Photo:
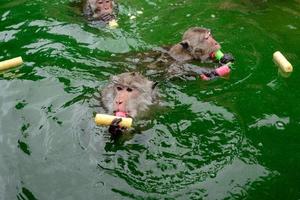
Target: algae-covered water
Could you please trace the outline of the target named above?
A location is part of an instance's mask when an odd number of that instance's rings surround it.
[[[25,64],[21,67],[0,73],[0,200],[85,199],[229,199],[300,199],[300,47],[300,0],[295,0],[222,0],[187,0],[183,1],[169,0],[119,0],[119,28],[112,30],[90,24],[82,17],[78,2],[70,0],[0,0],[0,60],[22,56]],[[146,51],[153,48],[178,42],[186,29],[193,26],[203,26],[212,29],[215,37],[223,45],[223,51],[232,53],[236,59],[230,78],[206,82],[195,79],[175,79],[167,82],[162,80],[159,86],[165,108],[152,111],[149,117],[138,122],[144,127],[115,141],[111,140],[106,128],[94,126],[93,115],[104,110],[98,103],[98,92],[107,82],[111,75],[134,70],[136,66],[123,56]],[[277,50],[282,51],[294,66],[294,71],[288,79],[280,76],[272,60],[272,54]],[[130,20],[130,15],[135,15],[136,19]]]

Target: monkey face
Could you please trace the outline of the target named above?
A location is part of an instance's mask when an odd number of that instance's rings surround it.
[[[137,99],[140,94],[140,92],[137,88],[133,87],[130,87],[119,84],[116,84],[114,88],[115,92],[115,98],[113,104],[114,102],[114,108],[115,112],[123,112],[129,114],[127,115],[134,114],[130,112],[132,112],[133,111],[128,109],[131,101],[135,101],[136,97]]]
[[[198,40],[191,44],[190,47],[191,55],[196,59],[202,59],[207,56],[211,53],[216,51],[220,49],[221,47],[219,43],[214,39],[210,31],[207,31],[207,32],[203,34],[198,36]]]
[[[101,15],[108,14],[112,14],[113,12],[113,5],[112,0],[97,0],[96,3],[96,12]]]
[[[87,2],[86,3],[84,7],[84,12],[85,14],[89,19],[90,20],[94,21],[95,20],[107,23],[112,20],[116,18],[117,10],[118,12],[118,7],[114,0],[84,0]]]
[[[102,102],[107,111],[111,113],[115,113],[120,112],[124,113],[129,117],[135,117],[139,114],[147,110],[149,106],[153,104],[157,96],[157,92],[155,88],[156,84],[139,74],[134,72],[132,73],[123,73],[117,76],[113,76],[109,85],[103,90],[101,94],[102,98]]]
[[[92,14],[93,19],[101,20],[105,22],[109,22],[111,20],[115,18],[114,13],[114,7],[113,0],[89,0],[88,3],[89,7],[91,8]]]

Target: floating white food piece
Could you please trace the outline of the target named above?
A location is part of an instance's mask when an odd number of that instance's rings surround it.
[[[112,28],[117,28],[118,26],[118,24],[116,20],[114,19],[110,21],[109,22],[109,27]]]
[[[3,70],[9,69],[15,67],[19,66],[19,65],[23,64],[23,62],[22,57],[17,57],[9,60],[7,60],[0,62],[0,71]]]
[[[130,16],[131,21],[132,20],[136,19],[136,16],[132,15],[133,16]]]
[[[273,54],[273,59],[274,61],[280,68],[283,72],[289,73],[293,71],[293,67],[289,61],[283,56],[281,52],[277,51]]]

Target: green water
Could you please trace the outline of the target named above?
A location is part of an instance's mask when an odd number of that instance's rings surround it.
[[[187,0],[183,1],[169,0],[120,0],[119,28],[115,30],[103,29],[88,24],[80,14],[78,3],[70,0],[0,0],[0,60],[22,56],[25,62],[23,67],[0,73],[0,200],[17,199],[61,199],[65,200],[76,199],[228,199],[300,199],[300,71],[300,0],[281,1]],[[92,120],[93,114],[103,110],[98,103],[98,90],[106,84],[110,75],[134,70],[135,66],[121,55],[149,50],[154,47],[178,42],[183,32],[191,26],[203,26],[212,29],[215,37],[223,45],[223,51],[232,53],[237,60],[230,78],[209,82],[194,80],[176,80],[159,84],[166,110],[153,111],[152,116],[137,123],[144,124],[144,128],[115,142],[110,139],[107,128],[96,127]],[[272,61],[272,53],[277,50],[282,51],[294,66],[294,73],[288,78],[280,77]],[[129,20],[129,14],[137,15],[136,20]],[[141,10],[143,14],[135,14]]]

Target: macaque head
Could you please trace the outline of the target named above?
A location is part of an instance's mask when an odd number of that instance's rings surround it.
[[[88,4],[90,7],[92,13],[92,17],[95,19],[99,19],[105,21],[109,21],[114,17],[115,5],[114,0],[88,0]]]
[[[180,41],[180,43],[184,49],[186,49],[193,58],[194,59],[204,60],[208,58],[210,53],[214,52],[220,49],[221,47],[219,43],[214,39],[211,33],[211,31],[205,28],[194,27],[189,29],[184,33],[181,43]]]
[[[146,111],[150,105],[152,105],[155,101],[157,94],[155,87],[158,84],[149,80],[138,73],[133,72],[131,73],[123,73],[119,75],[112,77],[110,83],[102,92],[102,100],[103,104],[107,109],[111,113],[116,114],[114,113],[120,112],[125,113],[126,116],[131,117],[135,117],[142,112]]]
[[[103,14],[112,14],[113,10],[113,4],[112,0],[96,0],[96,12]]]

